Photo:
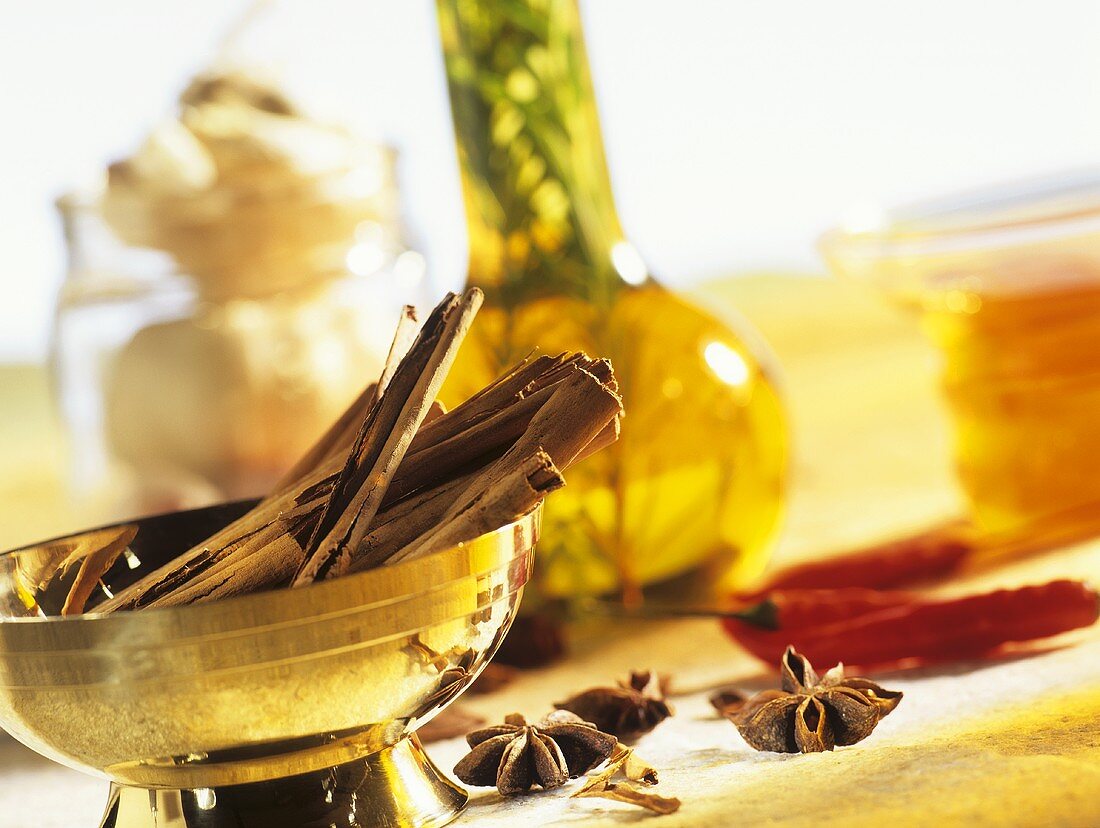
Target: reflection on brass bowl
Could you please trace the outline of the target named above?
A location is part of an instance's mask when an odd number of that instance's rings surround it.
[[[58,566],[88,532],[0,554],[0,725],[34,750],[65,765],[110,779],[113,786],[101,828],[153,828],[425,826],[449,823],[466,804],[467,794],[439,772],[422,750],[414,732],[460,694],[492,656],[511,624],[530,572],[541,512],[537,511],[454,550],[302,588],[273,591],[213,603],[97,616],[57,617],[70,578]],[[140,520],[130,548],[102,580],[107,591],[118,591],[243,513],[250,504],[243,502]]]

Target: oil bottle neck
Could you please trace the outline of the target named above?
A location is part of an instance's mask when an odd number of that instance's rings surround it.
[[[438,9],[460,165],[470,249],[469,282],[483,287],[490,298],[518,301],[529,296],[568,293],[597,301],[620,285],[623,261],[631,272],[627,280],[644,279],[644,268],[631,248],[625,246],[613,200],[579,13],[576,0],[438,0]]]

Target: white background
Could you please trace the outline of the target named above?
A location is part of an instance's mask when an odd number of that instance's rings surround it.
[[[1100,153],[1100,4],[1092,0],[912,0],[844,0],[792,2],[741,0],[581,0],[619,206],[630,235],[657,271],[672,285],[718,274],[765,269],[820,269],[813,247],[816,236],[856,205],[900,200],[984,182],[1097,163]],[[215,57],[219,40],[249,4],[240,0],[95,0],[0,0],[0,298],[0,360],[39,359],[45,354],[52,301],[64,266],[52,198],[131,148],[151,122],[166,113],[186,77]],[[459,279],[464,255],[453,153],[431,0],[285,0],[265,16],[240,48],[270,61],[307,104],[394,143],[403,151],[401,170],[412,224],[442,284]]]

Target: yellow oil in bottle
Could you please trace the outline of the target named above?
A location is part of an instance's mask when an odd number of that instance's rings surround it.
[[[614,207],[575,0],[439,0],[438,7],[458,146],[470,244],[469,283],[485,289],[486,303],[443,391],[446,403],[464,398],[528,353],[580,350],[613,360],[627,408],[620,442],[568,471],[566,487],[547,501],[535,583],[545,598],[617,593],[631,603],[653,588],[679,600],[733,586],[763,568],[781,511],[788,451],[786,422],[773,379],[753,338],[672,294],[651,278],[636,250],[624,238]]]

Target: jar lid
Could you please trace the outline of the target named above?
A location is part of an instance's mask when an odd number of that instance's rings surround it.
[[[825,233],[818,246],[834,273],[861,279],[873,279],[893,293],[908,296],[922,290],[956,290],[962,285],[971,294],[986,293],[1018,294],[1051,289],[1082,281],[1100,283],[1100,255],[1096,237],[1100,234],[1100,169],[1082,169],[980,188],[864,214]]]
[[[821,243],[823,248],[865,242],[877,247],[881,255],[893,255],[899,252],[918,252],[925,247],[929,253],[966,246],[972,247],[1003,244],[1033,239],[1042,236],[1055,236],[1078,231],[1084,222],[1091,226],[1100,226],[1100,168],[1069,171],[973,189],[873,212],[868,211],[825,234]]]

